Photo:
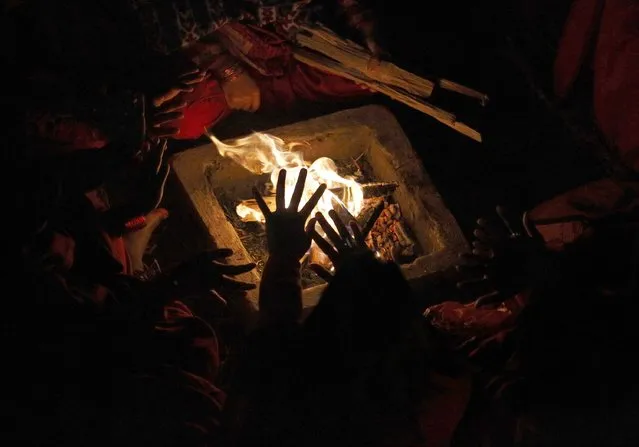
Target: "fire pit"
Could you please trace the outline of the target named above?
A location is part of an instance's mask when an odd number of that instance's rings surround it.
[[[363,225],[370,222],[372,229],[367,242],[381,257],[397,259],[409,280],[417,280],[451,266],[468,247],[455,220],[444,204],[395,118],[384,107],[366,106],[255,134],[236,140],[209,144],[180,153],[172,161],[174,171],[189,197],[193,207],[207,229],[214,246],[232,248],[235,253],[232,262],[256,262],[259,266],[246,280],[257,281],[267,255],[261,215],[251,198],[251,186],[258,186],[267,196],[271,191],[273,179],[281,167],[291,172],[287,182],[294,183],[299,167],[308,166],[310,183],[327,182],[329,187],[319,206],[320,212],[331,208],[346,216],[352,215]],[[305,308],[314,307],[323,287],[321,281],[306,268],[303,278]],[[307,255],[306,262],[327,262],[315,248]],[[248,295],[249,302],[257,309],[257,291]]]

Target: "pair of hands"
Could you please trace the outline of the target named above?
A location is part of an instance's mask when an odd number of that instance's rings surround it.
[[[308,218],[327,188],[325,184],[320,185],[303,207],[299,209],[308,172],[306,169],[301,169],[288,207],[285,202],[286,193],[285,188],[287,172],[283,169],[279,172],[276,190],[276,209],[271,211],[257,189],[253,189],[255,199],[265,218],[269,252],[272,256],[291,259],[300,260],[309,249],[313,240],[328,257],[336,270],[349,257],[356,254],[370,251],[365,243],[365,235],[354,220],[347,225],[342,221],[334,210],[329,211],[329,216],[334,223],[337,231],[333,228],[325,217],[319,212],[305,224]],[[320,265],[312,264],[311,269],[329,283],[333,275]],[[326,235],[326,240],[319,234],[316,228],[318,223]]]
[[[524,223],[525,217],[517,219],[512,217],[505,208],[497,206],[496,215],[490,218],[482,218],[477,221],[478,226],[474,231],[473,249],[471,254],[464,255],[462,262],[456,268],[462,277],[456,286],[475,298],[477,307],[501,302],[528,288],[537,276],[539,266],[544,264],[540,257],[546,252],[542,236],[533,228],[527,228]]]

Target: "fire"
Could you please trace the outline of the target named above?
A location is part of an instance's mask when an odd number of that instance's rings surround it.
[[[209,134],[210,138],[220,154],[233,160],[255,175],[270,174],[271,186],[271,191],[274,195],[274,190],[280,169],[287,169],[286,184],[286,205],[290,202],[299,173],[302,168],[308,168],[308,173],[301,205],[305,203],[322,183],[327,184],[327,189],[311,215],[318,211],[326,213],[337,205],[345,207],[352,216],[357,216],[361,211],[364,200],[364,193],[362,187],[351,177],[343,177],[339,175],[334,161],[326,157],[321,157],[311,163],[304,160],[303,152],[294,150],[305,145],[298,143],[287,143],[277,137],[264,133],[254,133],[246,137],[238,139],[230,144],[223,143],[214,136]],[[243,218],[249,215],[255,220],[264,222],[264,217],[261,212],[240,204],[236,209],[237,214]],[[344,192],[341,198],[329,190],[337,188]]]

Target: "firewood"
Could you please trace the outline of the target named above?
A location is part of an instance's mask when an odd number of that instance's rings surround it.
[[[365,74],[371,79],[378,82],[394,86],[414,95],[426,98],[431,96],[434,86],[433,82],[407,71],[388,61],[380,61],[373,70],[370,66],[372,56],[369,51],[356,43],[342,38],[329,29],[319,24],[301,26],[301,31],[296,34],[295,39],[299,45],[320,53],[338,62],[344,66]]]
[[[420,97],[410,94],[395,86],[384,84],[380,82],[350,71],[338,62],[316,53],[298,48],[294,50],[294,57],[301,62],[313,67],[341,77],[347,78],[372,90],[376,91],[419,111],[424,113],[464,135],[478,142],[482,142],[482,136],[478,131],[459,121],[454,114],[437,107],[425,101]]]

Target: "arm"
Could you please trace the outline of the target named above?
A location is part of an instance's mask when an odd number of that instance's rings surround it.
[[[260,285],[259,302],[261,318],[265,324],[293,323],[299,320],[302,310],[302,290],[300,276],[300,262],[293,257],[275,255],[268,258],[262,276]]]
[[[269,257],[263,275],[260,291],[260,315],[263,325],[281,326],[298,321],[302,309],[299,261],[311,246],[311,240],[305,229],[305,223],[326,189],[326,185],[320,185],[304,206],[298,210],[303,193],[308,170],[301,169],[287,208],[285,201],[286,170],[282,169],[279,173],[276,189],[276,210],[271,211],[257,189],[253,189],[254,196],[265,218]]]

